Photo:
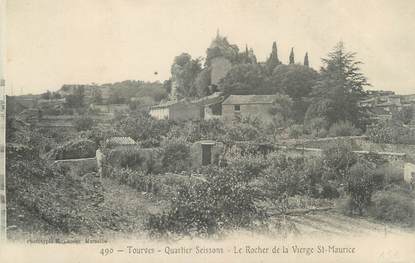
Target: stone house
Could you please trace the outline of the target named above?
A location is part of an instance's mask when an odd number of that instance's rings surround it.
[[[224,122],[231,122],[237,119],[249,117],[257,118],[265,123],[271,123],[273,115],[271,113],[272,106],[274,101],[277,97],[274,95],[232,95],[222,102],[222,118]]]
[[[192,101],[192,103],[200,106],[200,119],[203,120],[217,119],[221,119],[222,115],[222,102],[224,101],[225,97],[224,93],[222,92],[216,92],[212,94],[194,101]]]
[[[201,109],[199,105],[183,100],[179,101],[170,101],[156,105],[151,107],[149,114],[156,119],[160,120],[164,119],[169,120],[179,121],[194,120],[199,120],[201,113],[200,114]]]

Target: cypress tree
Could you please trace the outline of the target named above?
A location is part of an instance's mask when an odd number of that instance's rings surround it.
[[[289,57],[289,64],[295,64],[295,61],[293,48],[292,47]]]
[[[270,56],[266,62],[267,67],[269,71],[270,72],[274,71],[273,70],[276,66],[281,64],[278,57],[278,52],[276,43],[274,40],[272,47],[272,51],[270,55]]]
[[[308,52],[306,52],[304,59],[304,66],[305,66],[309,67],[309,63]]]

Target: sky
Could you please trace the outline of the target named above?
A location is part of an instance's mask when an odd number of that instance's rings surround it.
[[[310,65],[317,70],[321,67],[321,59],[340,41],[344,42],[347,50],[357,53],[356,57],[363,62],[362,70],[372,85],[371,89],[392,90],[399,94],[415,94],[415,1],[411,0],[244,0],[61,0],[7,0],[6,5],[6,33],[5,48],[6,54],[5,71],[8,94],[15,95],[32,93],[37,94],[49,90],[58,90],[63,84],[104,83],[128,80],[163,81],[170,77],[170,67],[175,56],[185,51],[195,57],[205,57],[207,48],[219,29],[221,34],[228,37],[229,42],[236,44],[242,49],[247,45],[253,48],[259,61],[264,61],[270,53],[273,41],[277,41],[280,60],[287,64],[290,50],[293,46],[297,62],[302,62],[305,52],[309,52]]]

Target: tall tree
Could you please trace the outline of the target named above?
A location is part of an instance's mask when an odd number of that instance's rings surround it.
[[[295,64],[295,62],[294,51],[292,47],[289,57],[289,64]]]
[[[304,62],[304,66],[309,67],[309,63],[308,52],[305,53]]]
[[[194,83],[196,78],[198,74],[201,70],[201,66],[200,59],[192,59],[190,55],[186,53],[182,53],[181,55],[175,57],[173,64],[171,68],[172,78],[172,83],[176,88],[175,93],[177,93],[178,97],[193,97],[197,95]]]
[[[221,81],[219,85],[221,90],[229,94],[239,95],[254,94],[273,94],[273,92],[269,90],[269,80],[266,75],[263,69],[260,65],[256,64],[239,64],[233,66],[225,77]]]
[[[319,109],[318,112],[307,112],[308,117],[324,117],[331,124],[335,122],[348,120],[358,127],[363,128],[366,114],[358,105],[358,101],[365,95],[363,88],[370,85],[360,69],[361,62],[355,59],[355,53],[350,52],[346,52],[343,42],[339,42],[332,51],[328,54],[327,58],[321,59],[324,65],[321,69],[321,78],[313,88],[313,102],[308,111],[315,111],[312,109]],[[315,105],[325,105],[324,109]]]
[[[302,65],[294,64],[292,65],[280,65],[275,68],[273,73],[270,79],[275,92],[280,92],[286,94],[292,98],[294,102],[293,108],[294,114],[293,112],[294,119],[298,122],[302,122],[309,103],[307,98],[308,98],[313,87],[318,79],[319,75],[316,71],[311,68]]]
[[[269,73],[272,73],[276,66],[280,65],[281,63],[278,57],[278,53],[277,46],[276,42],[274,41],[272,46],[272,50],[270,55],[266,62],[266,67]]]

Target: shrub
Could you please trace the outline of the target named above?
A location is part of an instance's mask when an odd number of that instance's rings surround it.
[[[208,180],[192,187],[182,187],[179,191],[177,198],[172,198],[172,207],[170,211],[162,215],[155,215],[150,218],[147,224],[147,227],[152,235],[165,235],[169,233],[189,235],[207,235],[214,234],[223,229],[230,228],[251,227],[256,220],[263,220],[265,216],[262,210],[256,205],[256,201],[259,195],[245,182],[241,182],[236,171],[232,169],[222,169],[216,168],[211,170],[211,174],[207,175]]]
[[[306,121],[306,129],[311,133],[313,137],[318,137],[318,138],[327,136],[327,131],[328,125],[327,121],[323,118],[319,117],[317,117]]]
[[[324,183],[322,190],[319,197],[326,198],[330,199],[339,198],[340,194],[336,187],[334,185],[327,183],[325,185]]]
[[[353,136],[361,134],[361,130],[360,130],[354,126],[351,122],[347,121],[342,121],[335,123],[330,127],[329,132],[328,132],[330,137],[349,136]]]
[[[119,169],[120,168],[116,168],[112,171],[110,176],[119,182],[127,185],[139,191],[149,192],[152,193],[157,194],[161,191],[161,187],[162,187],[156,177],[146,174],[141,171],[135,171],[127,168],[127,169],[123,168]]]
[[[396,165],[389,163],[381,165],[376,169],[375,174],[377,177],[377,181],[382,183],[383,185],[394,184],[401,184],[404,182],[403,177],[403,170]]]
[[[241,180],[248,181],[257,178],[262,174],[265,169],[269,167],[270,163],[265,159],[263,155],[248,155],[243,155],[245,156],[238,155],[234,156],[228,160],[229,167],[239,171],[240,177]]]
[[[415,206],[412,198],[408,195],[402,192],[382,191],[376,193],[373,197],[373,204],[370,211],[372,216],[377,219],[382,221],[394,223],[398,223],[411,226],[414,225],[415,219]]]
[[[109,165],[116,168],[127,168],[140,171],[146,174],[154,173],[155,174],[162,172],[163,168],[163,162],[162,164],[163,154],[163,149],[159,148],[144,148],[131,147],[127,148],[113,149],[107,153],[107,157],[106,159]]]
[[[404,107],[400,110],[392,113],[392,119],[404,123],[402,124],[407,124],[411,123],[411,121],[415,119],[415,112],[414,107]]]
[[[371,141],[376,143],[399,144],[415,144],[415,130],[409,127],[405,126],[401,123],[393,121],[385,121],[383,122],[379,122],[371,126],[367,129],[366,133]]]
[[[357,159],[356,155],[352,151],[352,146],[345,142],[337,142],[339,143],[329,144],[323,148],[323,154],[324,162],[327,168],[333,171],[334,176],[342,179],[346,174],[350,167],[355,163]]]
[[[296,139],[300,137],[304,134],[304,129],[303,125],[293,125],[289,127],[288,132],[290,138],[296,138]]]
[[[349,195],[350,199],[350,209],[349,214],[358,214],[362,216],[371,203],[372,192],[373,193],[375,189],[374,178],[374,172],[372,168],[368,163],[358,162],[350,168],[350,172],[348,174],[346,178],[346,191]]]
[[[77,131],[84,131],[91,130],[95,125],[94,121],[91,117],[87,116],[83,116],[76,118],[74,121],[74,125]]]
[[[48,158],[55,160],[71,159],[90,158],[95,157],[97,146],[95,142],[90,140],[81,139],[77,139],[66,143],[52,150],[48,154]]]
[[[177,172],[189,170],[191,166],[190,149],[189,145],[185,142],[179,141],[169,141],[163,145],[164,155],[162,161],[163,169],[168,172]]]

